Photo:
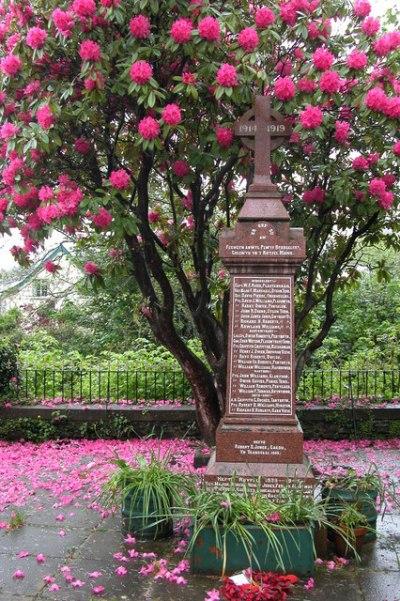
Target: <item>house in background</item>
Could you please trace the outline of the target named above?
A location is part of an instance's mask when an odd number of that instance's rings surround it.
[[[83,277],[83,273],[65,243],[60,243],[59,245],[48,251],[32,266],[9,279],[0,280],[0,314],[12,308],[19,308],[23,313],[34,311],[45,304],[54,308],[60,308],[64,301],[68,299],[76,302],[80,299],[76,291],[76,284]],[[46,261],[52,261],[60,267],[55,273],[49,273],[45,268]]]

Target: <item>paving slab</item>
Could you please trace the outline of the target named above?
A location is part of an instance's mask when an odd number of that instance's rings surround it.
[[[363,601],[400,601],[400,576],[399,572],[386,572],[364,571],[358,575],[358,577],[363,596]]]
[[[11,601],[11,595],[32,595],[40,592],[45,585],[43,577],[57,573],[60,562],[55,558],[51,558],[47,557],[44,564],[38,564],[34,556],[23,558],[19,558],[14,555],[0,555],[0,595],[6,596]],[[13,575],[16,570],[22,570],[25,574],[25,578],[17,580],[13,579]]]
[[[0,535],[0,554],[9,554],[13,555],[22,550],[26,550],[33,554],[43,553],[45,556],[62,558],[81,545],[88,537],[90,532],[83,529],[70,529],[61,525],[57,529],[38,526],[25,525],[11,532],[2,532]],[[60,530],[65,530],[65,537],[59,534]]]

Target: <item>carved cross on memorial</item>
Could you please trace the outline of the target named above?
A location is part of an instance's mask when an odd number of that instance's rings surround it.
[[[290,227],[288,215],[276,186],[271,183],[271,151],[283,143],[291,134],[291,128],[278,113],[272,110],[269,96],[257,96],[253,107],[236,123],[235,132],[247,147],[253,149],[255,154],[255,174],[234,229],[225,229],[220,237],[220,255],[231,276],[227,373],[226,411],[216,434],[216,450],[211,459],[205,477],[206,482],[221,488],[228,487],[231,477],[236,476],[238,484],[255,485],[260,478],[265,494],[276,499],[281,488],[288,483],[301,480],[311,495],[315,483],[307,461],[303,454],[303,433],[295,413],[294,301],[293,296],[295,272],[305,257],[305,242],[302,229]]]
[[[278,112],[271,110],[271,102],[269,96],[256,96],[254,107],[245,113],[237,122],[234,130],[236,135],[242,139],[243,144],[254,151],[255,157],[255,161],[254,178],[252,186],[252,190],[259,189],[263,191],[271,190],[275,190],[276,186],[271,182],[271,152],[283,144],[286,138],[291,136],[292,131],[291,127]]]

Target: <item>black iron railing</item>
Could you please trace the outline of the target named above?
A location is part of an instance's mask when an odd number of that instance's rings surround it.
[[[400,369],[395,368],[389,369],[342,369],[320,370],[304,370],[298,389],[297,396],[300,401],[321,400],[327,400],[335,398],[356,399],[370,398],[380,400],[391,400],[400,396]]]
[[[182,371],[158,371],[154,370],[144,371],[117,370],[43,369],[21,369],[16,384],[16,395],[20,401],[57,399],[63,401],[75,400],[88,403],[128,401],[136,403],[163,400],[178,400],[183,403],[187,402],[191,395],[191,389]]]
[[[72,400],[88,403],[128,401],[134,403],[168,400],[184,403],[189,402],[192,395],[190,386],[182,371],[167,371],[150,370],[146,371],[118,370],[49,369],[20,369],[19,375],[14,384],[14,394],[20,401],[51,400],[67,401]],[[303,372],[297,392],[297,397],[300,402],[315,401],[325,401],[338,398],[353,399],[367,398],[389,400],[400,397],[400,369],[350,369],[312,370],[308,369]]]

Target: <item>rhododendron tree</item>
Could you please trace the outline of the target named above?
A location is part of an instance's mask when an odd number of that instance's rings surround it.
[[[1,155],[0,226],[4,232],[18,228],[24,242],[12,250],[17,261],[27,264],[55,228],[90,248],[98,236],[119,254],[100,264],[89,260],[84,267],[89,280],[97,284],[113,272],[129,274],[143,295],[142,315],[149,323],[156,338],[174,354],[191,383],[203,435],[211,441],[223,409],[225,395],[228,295],[228,281],[217,256],[219,229],[233,226],[253,171],[250,153],[233,136],[233,122],[251,106],[254,94],[270,93],[274,107],[292,122],[293,132],[289,144],[274,152],[272,174],[283,195],[294,226],[304,227],[307,239],[307,258],[297,280],[297,333],[305,342],[299,353],[298,372],[327,335],[335,318],[333,303],[335,288],[357,277],[357,251],[365,245],[384,239],[389,246],[399,245],[396,206],[400,152],[400,35],[393,16],[381,23],[372,15],[369,0],[298,0],[245,2],[238,0],[136,0],[47,0],[0,0]],[[202,344],[206,361],[199,359],[189,349],[177,326],[176,295],[178,288]],[[318,334],[307,336],[308,323],[316,308],[321,319]]]

